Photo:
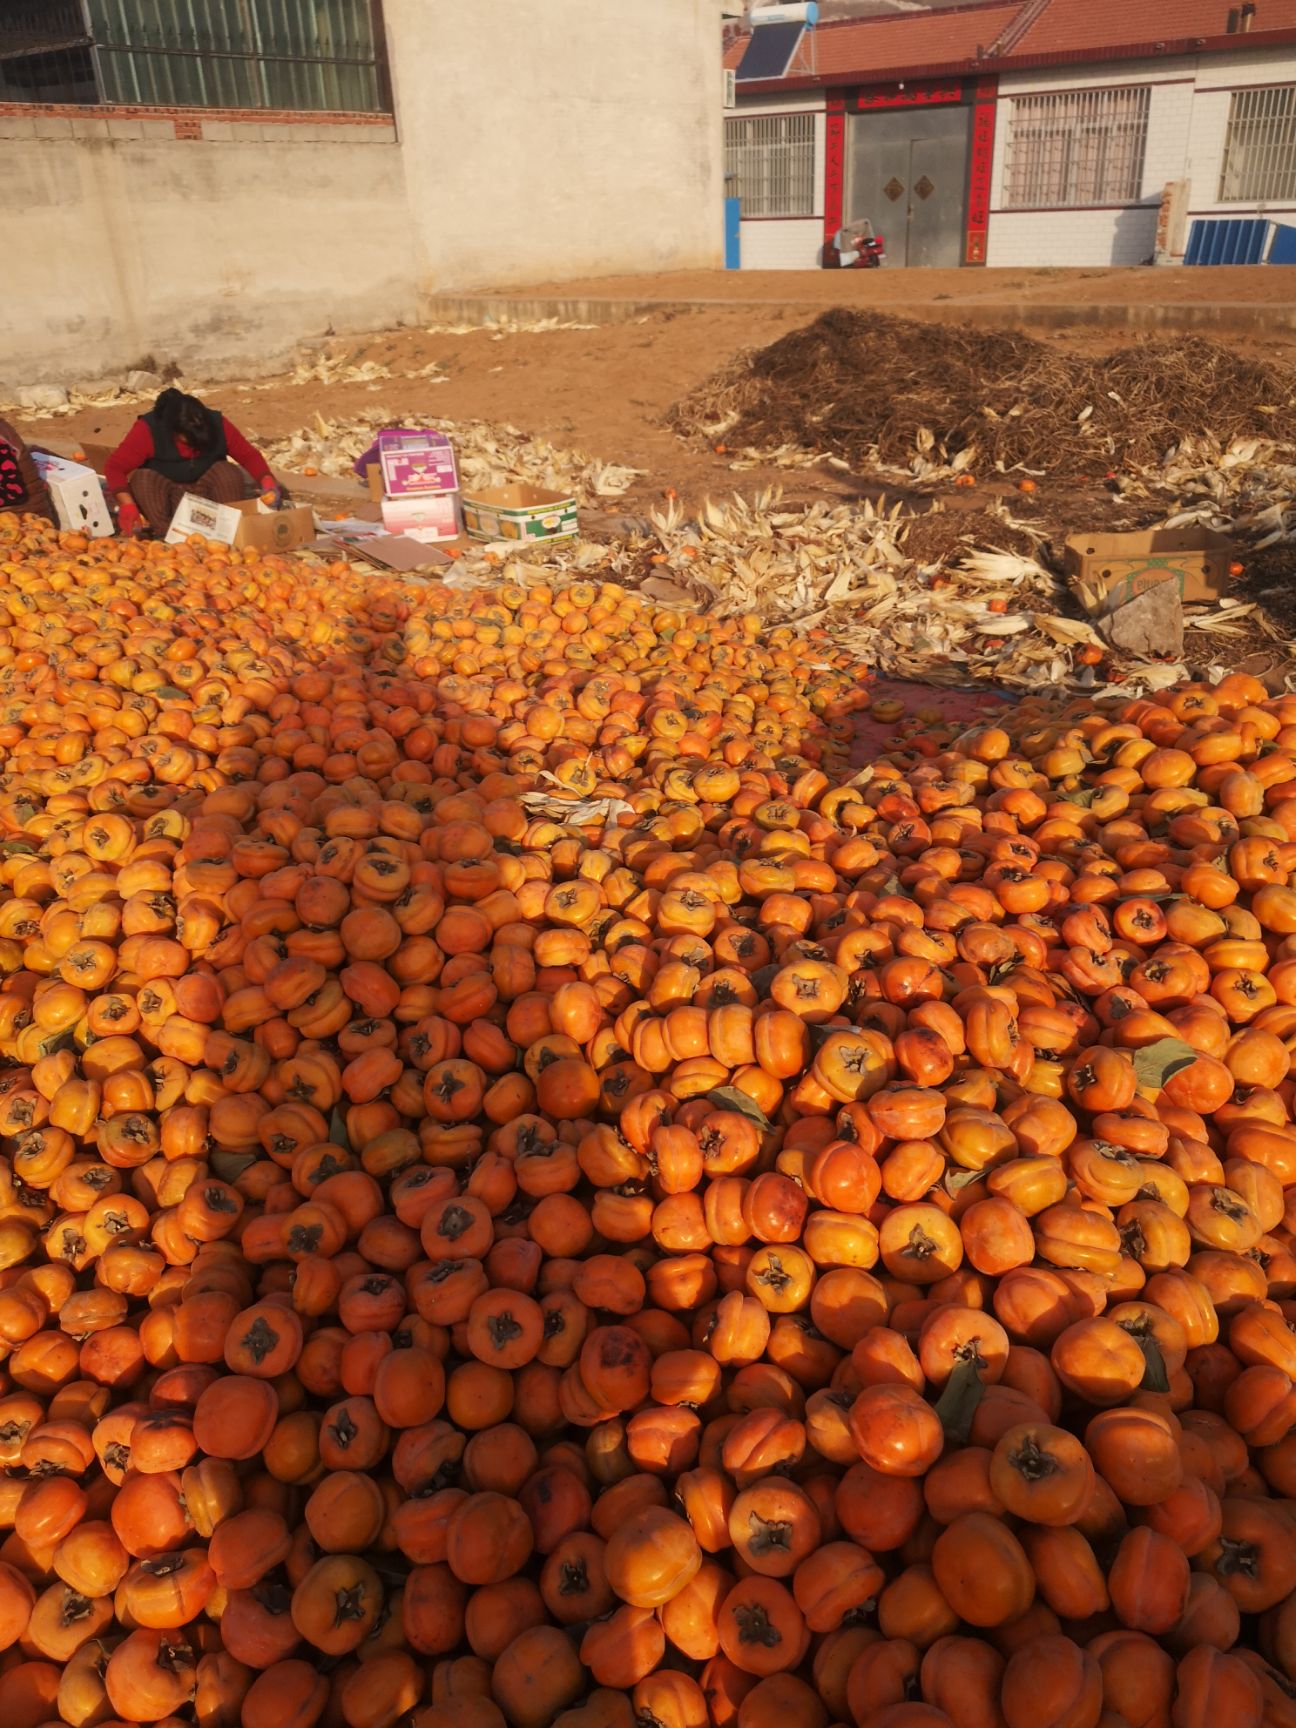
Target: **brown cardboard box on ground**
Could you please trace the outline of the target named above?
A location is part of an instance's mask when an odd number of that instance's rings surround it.
[[[1159,529],[1133,533],[1100,533],[1070,536],[1065,542],[1064,571],[1090,616],[1104,616],[1147,589],[1166,580],[1176,582],[1180,599],[1186,603],[1211,603],[1226,596],[1234,546],[1227,536],[1201,527],[1178,529]]]
[[[256,499],[227,504],[214,503],[192,494],[185,494],[175,514],[165,541],[174,544],[196,535],[241,549],[250,548],[266,551],[288,551],[304,546],[314,539],[317,532],[313,510],[307,506],[292,506],[277,510],[264,509]]]

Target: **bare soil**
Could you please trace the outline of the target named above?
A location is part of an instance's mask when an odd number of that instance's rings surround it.
[[[830,469],[732,468],[730,455],[684,443],[664,423],[668,409],[738,352],[770,343],[807,323],[827,304],[897,309],[928,322],[959,322],[973,302],[1017,303],[1034,334],[1066,351],[1093,357],[1131,344],[1141,333],[1115,324],[1099,328],[1082,322],[1086,305],[1164,305],[1164,332],[1174,330],[1174,306],[1247,306],[1245,325],[1234,331],[1211,327],[1210,338],[1250,358],[1296,359],[1296,328],[1264,329],[1264,307],[1296,315],[1296,269],[1264,269],[738,273],[613,279],[543,288],[508,297],[656,301],[659,307],[631,319],[584,328],[508,333],[479,328],[461,334],[405,329],[334,341],[353,363],[376,360],[394,374],[378,383],[269,381],[213,386],[208,396],[254,440],[268,441],[307,426],[318,412],[333,420],[387,409],[398,423],[430,417],[507,423],[598,459],[641,468],[644,476],[610,512],[639,515],[673,491],[687,505],[737,490],[748,496],[765,486],[780,486],[788,502],[878,495],[878,484]],[[1043,482],[1035,495],[1018,495],[1011,481],[982,480],[976,492],[942,487],[937,494],[949,512],[983,509],[987,495],[1009,495],[1014,513],[1059,535],[1085,527],[1138,525],[1099,474],[1086,484]],[[45,420],[25,419],[25,430],[33,442],[76,443],[98,462],[127,430],[138,408],[126,405]],[[1044,302],[1080,319],[1043,335],[1026,309]],[[926,509],[933,490],[891,485],[887,493]],[[446,373],[445,383],[409,376],[432,361]],[[340,481],[334,494],[349,503],[361,495]]]
[[[545,285],[499,298],[558,297],[562,299],[773,303],[823,307],[835,304],[903,311],[917,317],[919,308],[994,303],[1078,308],[1110,305],[1220,307],[1236,305],[1296,308],[1296,267],[1223,266],[1206,268],[962,269],[846,271],[798,271],[678,272],[647,277],[621,276]]]

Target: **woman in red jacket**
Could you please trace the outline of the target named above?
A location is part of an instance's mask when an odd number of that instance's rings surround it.
[[[246,484],[238,469],[242,468],[262,494],[271,494],[276,506],[283,497],[265,459],[228,420],[196,398],[171,387],[159,395],[151,412],[139,418],[105,465],[105,481],[119,504],[119,532],[129,536],[149,529],[164,538],[183,495],[191,492],[212,502],[233,503],[246,496]]]

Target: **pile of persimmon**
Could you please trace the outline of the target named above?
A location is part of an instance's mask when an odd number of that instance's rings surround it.
[[[1022,702],[1005,725],[954,738],[928,726],[858,773],[849,758],[861,678],[827,637],[660,611],[611,583],[413,589],[329,564],[208,548],[92,543],[0,517],[0,1725],[423,1728],[1287,1728],[1296,1721],[1296,702],[1241,676],[1115,705]]]

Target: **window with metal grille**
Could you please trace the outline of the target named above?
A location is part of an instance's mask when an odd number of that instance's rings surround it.
[[[1011,105],[1007,143],[1004,203],[1009,208],[1060,208],[1135,202],[1141,193],[1150,101],[1148,85],[1092,91],[1060,92],[1013,98]]]
[[[185,0],[182,6],[174,0],[0,0],[0,99],[14,101],[378,113],[391,112],[379,0]]]
[[[1232,93],[1219,191],[1219,202],[1263,202],[1296,200],[1296,84],[1277,87],[1239,90]]]
[[[768,116],[726,118],[726,177],[728,193],[740,197],[742,216],[812,216],[815,212],[814,164],[815,152],[815,115],[800,113]]]
[[[88,26],[80,0],[0,0],[0,102],[91,104],[98,99]]]

